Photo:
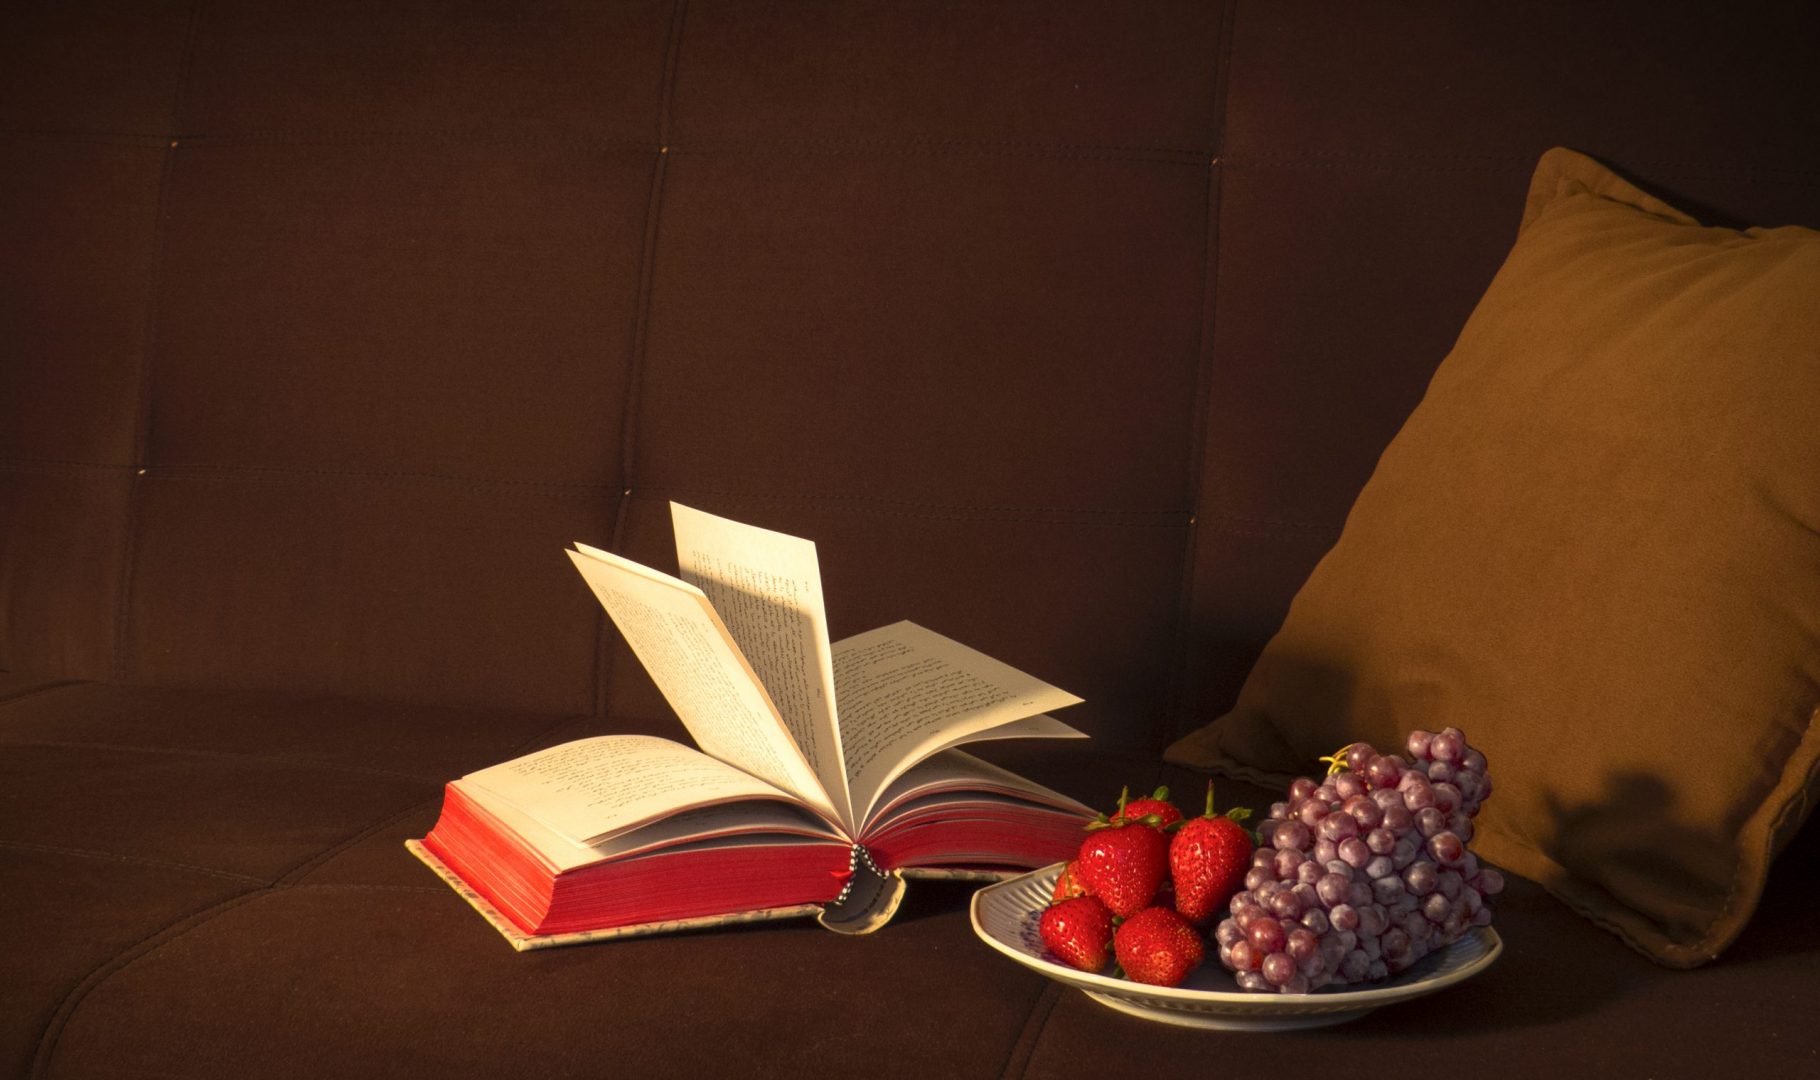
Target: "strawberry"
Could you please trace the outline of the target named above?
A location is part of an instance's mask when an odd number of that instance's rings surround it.
[[[1175,911],[1162,907],[1148,907],[1125,919],[1114,935],[1114,949],[1119,963],[1128,978],[1137,982],[1168,987],[1178,986],[1188,974],[1203,961],[1205,950],[1199,934]]]
[[[1151,904],[1167,874],[1168,841],[1150,817],[1135,820],[1125,817],[1126,796],[1121,794],[1118,809],[1111,819],[1088,824],[1089,834],[1080,849],[1076,863],[1078,876],[1115,916],[1127,917]]]
[[[1168,802],[1169,790],[1168,786],[1158,786],[1152,796],[1132,800],[1124,806],[1123,817],[1134,820],[1141,819],[1153,815],[1158,818],[1159,827],[1166,829],[1183,818],[1181,811]]]
[[[1052,893],[1052,903],[1057,903],[1071,898],[1093,895],[1079,876],[1076,861],[1069,861],[1059,875]]]
[[[1091,896],[1080,896],[1059,902],[1045,909],[1039,920],[1039,932],[1046,947],[1064,962],[1080,970],[1098,972],[1106,966],[1113,937],[1112,915],[1100,901]]]
[[[1220,816],[1213,812],[1213,785],[1209,782],[1205,814],[1182,822],[1170,840],[1168,858],[1175,889],[1174,908],[1192,924],[1204,926],[1225,909],[1232,896],[1242,888],[1254,849],[1250,834],[1238,823],[1251,814],[1247,809],[1235,808]]]

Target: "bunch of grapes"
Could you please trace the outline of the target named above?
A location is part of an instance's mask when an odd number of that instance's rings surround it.
[[[1483,753],[1469,746],[1461,730],[1450,727],[1437,734],[1417,729],[1408,735],[1405,755],[1379,753],[1367,743],[1354,743],[1325,760],[1332,766],[1323,781],[1299,777],[1258,828],[1258,845],[1243,884],[1214,933],[1221,960],[1244,990],[1303,993],[1329,985],[1382,980],[1493,919],[1487,899],[1505,887],[1501,873],[1481,865],[1469,849],[1476,812],[1493,789]]]

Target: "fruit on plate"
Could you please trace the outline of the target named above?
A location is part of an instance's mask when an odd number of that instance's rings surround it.
[[[1072,898],[1092,895],[1078,874],[1076,861],[1070,860],[1058,876],[1052,891],[1051,903],[1057,903]]]
[[[1254,848],[1250,833],[1239,823],[1251,815],[1247,808],[1235,808],[1222,815],[1214,814],[1213,787],[1209,781],[1204,815],[1182,821],[1172,834],[1169,847],[1170,878],[1174,886],[1173,906],[1187,921],[1198,927],[1206,927],[1242,887]]]
[[[1078,896],[1055,903],[1044,910],[1039,922],[1040,937],[1049,951],[1071,966],[1084,971],[1098,972],[1106,967],[1114,933],[1112,915],[1096,897]]]
[[[1140,820],[1153,816],[1157,819],[1157,826],[1166,831],[1183,818],[1182,812],[1168,801],[1169,789],[1165,784],[1156,788],[1151,796],[1138,798],[1125,803],[1121,812],[1126,819]]]
[[[1301,994],[1324,986],[1382,980],[1493,920],[1488,898],[1504,888],[1500,872],[1480,865],[1469,849],[1476,813],[1493,789],[1483,753],[1469,745],[1461,730],[1450,727],[1438,733],[1411,731],[1401,753],[1382,754],[1365,742],[1350,744],[1324,760],[1331,766],[1323,779],[1298,778],[1257,829],[1258,843],[1243,881],[1214,932],[1219,958],[1243,989]]]
[[[1121,922],[1114,933],[1114,953],[1127,978],[1140,983],[1169,987],[1178,986],[1191,971],[1203,962],[1205,951],[1200,934],[1175,910],[1165,907],[1147,907]]]
[[[1091,823],[1075,862],[1076,872],[1082,882],[1115,916],[1128,917],[1151,905],[1168,872],[1168,842],[1155,815],[1129,819],[1124,813],[1127,802],[1126,794],[1121,794],[1117,812],[1108,819]]]

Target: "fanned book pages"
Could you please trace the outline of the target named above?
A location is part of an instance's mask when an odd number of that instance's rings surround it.
[[[427,837],[406,845],[519,949],[764,919],[813,916],[832,930],[865,934],[890,920],[908,877],[996,878],[1071,857],[1092,811],[1083,804],[958,749],[983,739],[1086,737],[1046,713],[1081,699],[922,627],[905,621],[830,643],[814,543],[672,504],[680,579],[580,543],[567,554],[691,735],[695,747],[651,736],[608,735],[565,743],[471,773],[447,785],[441,816]]]

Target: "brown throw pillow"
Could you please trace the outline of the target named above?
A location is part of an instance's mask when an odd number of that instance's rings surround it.
[[[1458,726],[1487,753],[1496,786],[1473,844],[1483,857],[1539,881],[1567,903],[1662,964],[1691,968],[1720,954],[1754,911],[1770,862],[1809,812],[1820,749],[1820,233],[1803,228],[1708,229],[1581,155],[1556,148],[1540,159],[1515,247],[1351,510],[1340,539],[1308,579],[1230,713],[1173,745],[1168,760],[1270,782],[1316,769],[1316,758],[1354,739],[1399,749],[1408,729]]]

